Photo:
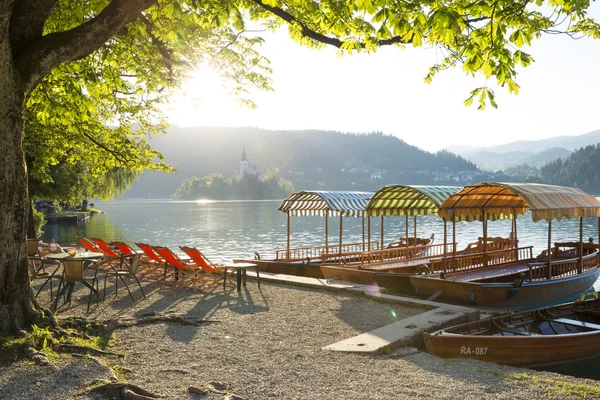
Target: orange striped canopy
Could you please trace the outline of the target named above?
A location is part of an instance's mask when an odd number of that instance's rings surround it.
[[[577,188],[543,184],[483,182],[465,187],[445,200],[438,210],[438,215],[447,221],[467,221],[482,220],[485,213],[486,220],[502,220],[508,218],[512,218],[517,214],[525,214],[527,209],[531,209],[533,221],[545,220],[549,222],[555,219],[600,216],[600,202],[594,197]]]

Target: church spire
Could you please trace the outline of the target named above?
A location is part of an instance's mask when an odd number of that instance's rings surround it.
[[[246,153],[245,149],[245,145],[243,148],[243,149],[241,161],[247,161]]]

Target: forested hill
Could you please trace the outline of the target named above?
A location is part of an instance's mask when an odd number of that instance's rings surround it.
[[[540,171],[540,179],[544,182],[553,184],[578,187],[587,192],[596,195],[600,194],[600,142],[599,144],[586,146],[575,151],[565,158],[556,160],[542,167]]]
[[[363,134],[345,134],[337,132],[309,130],[301,131],[272,131],[255,128],[223,128],[201,127],[188,128],[170,127],[167,134],[150,139],[151,146],[164,154],[169,162],[178,170],[178,174],[144,173],[125,196],[132,198],[169,198],[186,178],[193,176],[201,177],[217,172],[229,178],[238,172],[244,146],[250,167],[256,166],[259,174],[275,175],[291,181],[296,190],[308,189],[371,190],[379,188],[388,183],[401,183],[424,184],[436,182],[440,184],[455,184],[460,175],[451,175],[460,172],[468,174],[476,170],[475,164],[446,151],[433,154],[410,145],[396,137],[379,133]]]

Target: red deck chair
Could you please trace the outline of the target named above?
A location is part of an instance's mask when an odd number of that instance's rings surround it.
[[[96,246],[104,253],[106,257],[115,267],[118,263],[118,269],[128,269],[131,262],[133,258],[133,255],[122,254],[114,250],[109,243],[104,240],[100,238],[96,238],[92,237],[91,240],[95,242]]]
[[[217,282],[218,282],[222,279],[226,280],[226,273],[221,269],[219,265],[213,263],[206,257],[195,247],[181,246],[179,247],[185,254],[189,256],[192,261],[197,265],[201,267],[206,273],[209,276]]]
[[[136,251],[127,244],[124,242],[115,241],[111,242],[111,244],[118,248],[120,252],[124,254],[125,255],[136,255],[137,253]]]
[[[88,251],[105,254],[99,262],[97,267],[101,270],[106,270],[107,266],[113,269],[116,263],[121,263],[121,259],[118,259],[119,255],[116,257],[109,255],[98,246],[91,240],[87,238],[83,237],[76,237],[80,244],[84,246]]]
[[[103,251],[94,243],[90,240],[86,238],[82,237],[76,237],[76,238],[84,248],[86,248],[88,251],[95,252],[103,253]]]
[[[153,246],[153,248],[165,261],[168,266],[175,268],[176,275],[176,280],[179,280],[179,275],[183,278],[181,283],[186,284],[189,282],[193,283],[195,282],[202,283],[206,282],[206,278],[197,273],[203,269],[195,263],[183,260],[168,248],[163,246]]]
[[[98,238],[90,238],[91,240],[95,242],[96,245],[106,256],[116,258],[120,258],[124,255],[116,252],[107,242],[102,239]]]
[[[114,241],[110,244],[117,247],[122,254],[133,257],[137,255],[141,255],[140,262],[148,267],[152,267],[157,262],[145,255],[141,254],[136,251],[126,243],[118,241]],[[160,265],[162,266],[163,262],[161,261]]]
[[[140,243],[136,242],[135,244],[142,250],[149,260],[153,260],[153,263],[149,263],[149,267],[157,267],[159,266],[164,267],[163,280],[167,275],[167,268],[168,266],[164,259],[163,259],[156,253],[151,245],[144,243]],[[150,268],[148,272],[153,272],[154,268]]]

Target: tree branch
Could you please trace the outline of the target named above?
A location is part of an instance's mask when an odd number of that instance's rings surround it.
[[[52,33],[38,38],[16,58],[15,65],[21,76],[25,85],[25,90],[27,95],[34,89],[41,79],[57,66],[63,63],[82,58],[92,53],[119,31],[128,23],[134,21],[142,11],[155,4],[158,0],[112,0],[109,5],[96,16],[83,24],[67,31]]]
[[[341,48],[344,42],[336,38],[324,35],[310,28],[304,23],[288,12],[279,7],[273,7],[262,2],[262,0],[250,0],[264,9],[279,17],[290,24],[296,24],[301,27],[301,34],[316,41],[336,47]],[[394,36],[394,37],[387,39],[376,41],[379,45],[388,45],[400,43],[407,44],[412,43],[412,38],[408,40],[404,40],[399,36]],[[364,43],[358,43],[361,48],[365,47]]]
[[[42,36],[44,24],[55,6],[58,0],[20,0],[15,2],[12,11],[10,23],[10,37],[13,57],[17,56],[37,38]]]
[[[164,43],[155,36],[152,31],[153,25],[151,21],[146,18],[143,14],[140,14],[139,18],[145,25],[147,33],[151,39],[152,44],[156,47],[162,57],[166,67],[172,73],[172,65],[185,65],[189,66],[193,68],[190,63],[184,60],[177,60],[172,57],[171,52]]]

